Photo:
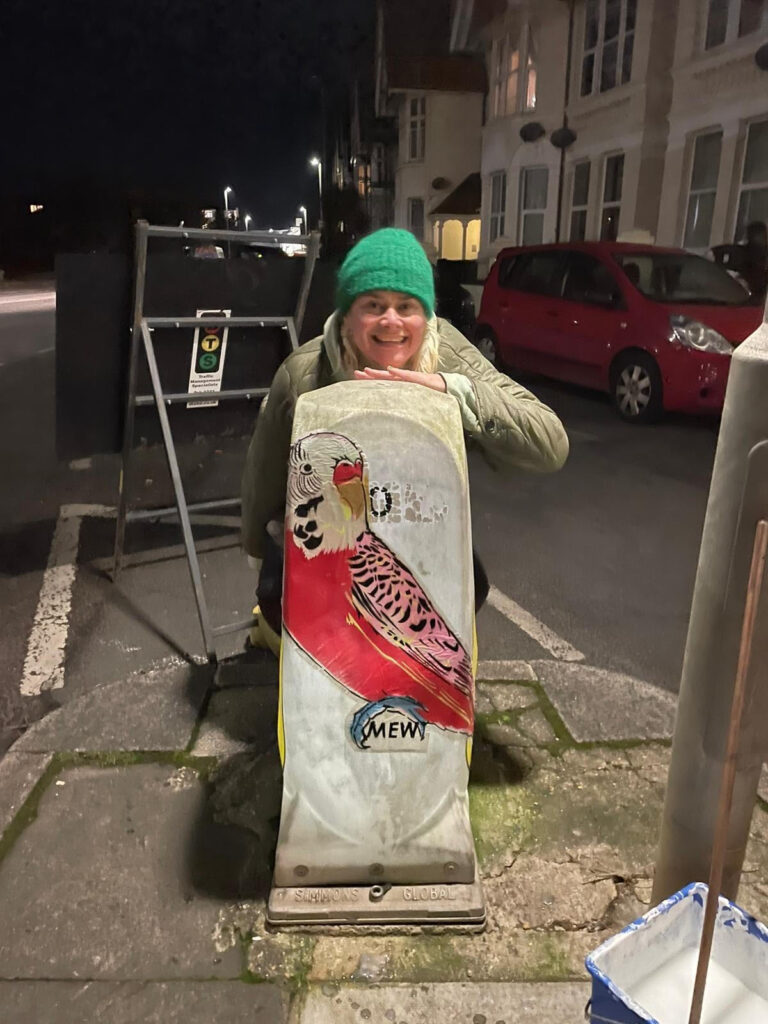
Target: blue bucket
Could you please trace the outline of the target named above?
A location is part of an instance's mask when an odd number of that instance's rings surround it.
[[[592,977],[592,995],[588,1013],[591,1024],[688,1024],[697,959],[708,888],[705,883],[693,883],[658,905],[597,948],[586,958],[586,967]],[[734,904],[720,896],[701,1024],[768,1024],[768,928]]]

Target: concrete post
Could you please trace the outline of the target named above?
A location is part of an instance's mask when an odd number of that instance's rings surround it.
[[[705,521],[685,655],[653,896],[655,904],[690,882],[707,880],[709,869],[752,550],[758,520],[768,512],[768,317],[761,327],[735,351],[732,360]],[[758,612],[725,859],[722,893],[731,900],[736,898],[762,764],[768,749],[768,601]]]

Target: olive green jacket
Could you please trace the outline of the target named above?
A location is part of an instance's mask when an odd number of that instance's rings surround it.
[[[470,444],[475,443],[493,468],[547,472],[559,469],[568,457],[568,438],[558,417],[533,394],[496,369],[447,321],[438,319],[439,363],[436,371],[445,376],[447,391],[459,401],[465,434]],[[262,404],[248,452],[242,483],[242,532],[244,549],[255,558],[263,558],[266,526],[270,520],[283,518],[285,501],[289,450],[295,405],[299,395],[349,378],[342,364],[338,313],[334,313],[325,324],[324,334],[301,346],[284,361],[275,374],[268,397]]]

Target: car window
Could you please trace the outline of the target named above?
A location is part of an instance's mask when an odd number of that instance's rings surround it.
[[[564,261],[564,255],[560,250],[552,252],[529,252],[519,254],[508,279],[508,287],[519,291],[550,296],[561,296]]]
[[[655,301],[698,304],[739,306],[749,304],[749,295],[728,273],[722,266],[694,254],[669,252],[638,251],[629,253],[615,253],[613,258],[622,268],[636,288],[646,297]]]
[[[581,252],[569,252],[563,293],[563,297],[573,301],[615,308],[621,305],[621,293],[614,276],[606,265],[592,256]]]
[[[498,283],[501,288],[511,288],[510,279],[518,256],[511,256],[500,259],[498,274]]]

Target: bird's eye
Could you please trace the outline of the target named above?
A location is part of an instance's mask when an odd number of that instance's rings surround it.
[[[312,465],[309,463],[304,463],[301,467],[301,473],[307,475],[312,474]]]

